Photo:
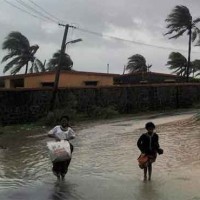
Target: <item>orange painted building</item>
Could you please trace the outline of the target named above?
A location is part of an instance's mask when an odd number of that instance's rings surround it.
[[[113,84],[113,78],[119,74],[96,73],[94,72],[90,72],[68,71],[61,71],[60,75],[59,86],[60,87],[74,87],[95,86],[112,86]],[[23,75],[16,75],[4,76],[0,77],[0,88],[10,89],[17,88],[27,88],[25,89],[32,88],[36,88],[53,87],[55,78],[55,72],[45,72],[41,73],[34,73]]]

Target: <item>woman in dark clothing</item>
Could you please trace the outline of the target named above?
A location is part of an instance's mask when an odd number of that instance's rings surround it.
[[[140,167],[144,169],[144,179],[146,182],[147,178],[147,170],[149,175],[148,180],[151,180],[152,168],[152,163],[155,162],[157,156],[157,152],[158,154],[162,154],[164,150],[160,149],[159,142],[159,136],[154,132],[155,128],[155,126],[152,122],[148,122],[145,126],[147,133],[142,134],[138,140],[137,145],[141,152],[141,154],[138,160],[139,162]],[[142,158],[144,162],[141,164],[140,162],[140,158]]]

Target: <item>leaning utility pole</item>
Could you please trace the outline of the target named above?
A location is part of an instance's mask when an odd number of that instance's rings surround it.
[[[56,72],[54,86],[52,96],[50,103],[50,111],[52,111],[54,109],[56,97],[58,89],[60,75],[61,67],[62,59],[65,52],[66,46],[66,41],[69,27],[70,28],[76,28],[72,26],[71,26],[67,24],[68,25],[59,24],[60,26],[64,26],[65,28],[62,42],[60,54],[58,66],[57,65]]]

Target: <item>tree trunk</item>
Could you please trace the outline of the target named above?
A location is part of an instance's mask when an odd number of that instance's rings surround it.
[[[181,78],[183,75],[182,67],[180,68],[181,70]]]
[[[189,82],[189,78],[190,64],[191,50],[191,41],[192,31],[190,26],[189,33],[189,42],[188,53],[188,57],[187,70],[187,74],[186,72],[187,78],[187,82]]]
[[[28,63],[27,61],[25,72],[26,75],[28,71]]]

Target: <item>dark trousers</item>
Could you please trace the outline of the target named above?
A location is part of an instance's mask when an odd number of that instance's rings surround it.
[[[71,159],[69,159],[69,160],[57,162],[53,162],[53,166],[52,170],[55,175],[58,176],[58,175],[65,176],[66,172],[67,173],[69,165],[71,161]],[[69,144],[70,144],[71,154],[73,151],[73,146],[70,142]]]

